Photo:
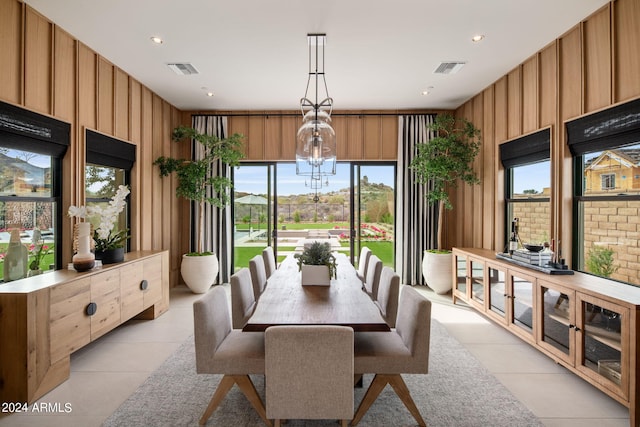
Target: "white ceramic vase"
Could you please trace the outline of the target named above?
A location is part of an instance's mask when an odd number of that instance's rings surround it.
[[[330,286],[330,280],[329,267],[325,265],[309,265],[303,264],[301,271],[301,284],[307,286],[307,285]]]
[[[428,286],[438,294],[447,294],[452,288],[453,277],[452,276],[452,253],[437,253],[428,251],[424,251],[422,266],[422,270],[423,276]]]
[[[216,254],[200,256],[189,256],[185,254],[182,259],[181,268],[181,274],[183,279],[191,291],[198,294],[205,293],[215,283],[219,270],[219,262]]]

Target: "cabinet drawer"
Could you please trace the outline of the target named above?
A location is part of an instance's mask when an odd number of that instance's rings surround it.
[[[96,312],[91,318],[91,339],[92,341],[119,325],[121,320],[120,301],[120,272],[118,268],[97,274],[91,277],[91,301],[96,304]]]
[[[86,313],[86,308],[91,301],[90,279],[86,278],[54,286],[50,290],[50,326],[51,360],[54,363],[90,342],[90,320]]]
[[[135,316],[143,310],[143,292],[141,288],[141,283],[143,279],[143,266],[142,262],[135,262],[120,268],[121,311],[121,317],[123,322]]]
[[[143,261],[143,277],[147,282],[148,287],[144,292],[144,308],[147,308],[161,300],[162,296],[163,279],[162,270],[162,256],[155,256]]]

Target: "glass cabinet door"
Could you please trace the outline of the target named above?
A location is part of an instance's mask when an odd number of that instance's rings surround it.
[[[535,278],[518,272],[509,273],[509,288],[508,297],[510,301],[509,327],[513,327],[514,332],[529,340],[533,340],[534,324],[534,292]]]
[[[600,301],[593,300],[587,296],[579,294],[578,308],[579,312],[576,328],[578,335],[578,347],[579,351],[577,363],[583,371],[610,385],[624,397],[628,396],[628,379],[629,349],[623,349],[622,338],[629,326],[629,309]]]
[[[541,320],[538,343],[545,348],[564,360],[572,364],[575,348],[573,344],[574,336],[575,314],[574,310],[575,298],[575,292],[555,285],[540,281],[539,294],[538,300],[541,312]]]
[[[485,301],[484,268],[484,263],[478,260],[470,259],[470,267],[471,273],[470,278],[471,300],[479,305],[482,310],[484,310]]]
[[[468,274],[467,269],[467,257],[463,255],[458,255],[454,255],[455,261],[455,266],[456,278],[453,291],[454,297],[457,293],[461,297],[466,299],[467,291],[467,278]]]
[[[503,321],[506,319],[507,306],[506,303],[507,297],[506,276],[506,272],[499,268],[489,265],[487,269],[488,295],[489,300],[488,305],[488,313],[486,314],[496,316]]]

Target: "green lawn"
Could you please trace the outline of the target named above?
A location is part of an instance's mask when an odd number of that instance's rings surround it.
[[[363,241],[362,246],[368,247],[372,252],[372,253],[380,258],[384,266],[388,266],[395,269],[394,260],[394,242],[390,241]]]
[[[319,229],[332,229],[336,227],[348,229],[348,223],[336,222],[329,223],[293,223],[279,224],[279,229],[282,229],[283,224],[287,230]],[[236,230],[247,230],[250,228],[250,224],[246,223],[236,223]],[[257,224],[255,222],[251,224],[254,230],[261,229],[266,229],[267,227],[266,223]]]

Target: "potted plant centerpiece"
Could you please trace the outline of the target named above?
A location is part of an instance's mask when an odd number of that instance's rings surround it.
[[[472,185],[481,182],[473,168],[473,162],[480,149],[480,132],[472,123],[465,119],[457,119],[449,114],[438,115],[427,128],[435,133],[434,137],[428,141],[417,144],[416,156],[410,164],[419,182],[423,184],[427,183],[431,186],[426,196],[429,204],[438,204],[437,245],[437,249],[425,251],[422,265],[424,277],[427,283],[436,293],[441,294],[447,293],[452,287],[452,268],[451,251],[443,249],[442,240],[444,209],[453,209],[447,190],[452,187],[456,187],[459,181]]]
[[[299,270],[302,276],[302,285],[330,285],[331,278],[336,278],[337,270],[336,259],[332,252],[329,243],[323,243],[316,241],[305,247],[302,253],[293,255],[298,260]]]
[[[228,204],[230,197],[231,180],[225,177],[217,176],[214,172],[214,167],[219,160],[230,166],[236,166],[243,156],[242,147],[242,140],[243,136],[237,133],[228,138],[222,138],[201,133],[193,128],[185,126],[179,126],[172,131],[172,141],[179,142],[192,140],[201,145],[203,153],[202,158],[197,160],[165,157],[158,157],[153,164],[159,166],[160,177],[166,177],[175,171],[177,179],[176,196],[195,202],[199,205],[198,214],[198,233],[196,251],[182,255],[181,274],[188,287],[195,293],[205,293],[214,282],[219,272],[219,263],[216,254],[209,251],[205,251],[203,245],[204,213],[206,203],[210,204],[219,208],[223,208]]]

